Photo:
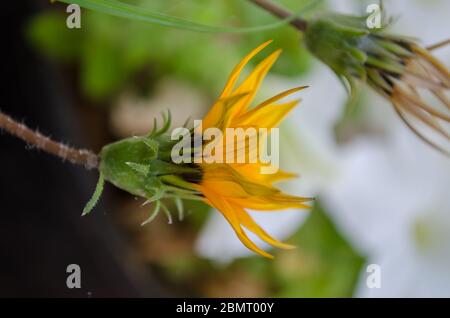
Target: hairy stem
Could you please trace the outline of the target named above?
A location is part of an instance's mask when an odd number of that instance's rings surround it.
[[[21,139],[30,145],[68,161],[74,164],[83,165],[87,170],[97,168],[99,159],[97,155],[91,151],[83,149],[76,149],[50,139],[38,132],[32,130],[23,124],[16,121],[9,116],[1,112],[0,113],[0,128]]]
[[[275,16],[280,18],[283,19],[291,17],[296,14],[295,13],[269,0],[248,0],[251,2],[269,12]],[[304,20],[298,17],[296,17],[289,23],[301,31],[305,31],[307,27],[307,21]]]

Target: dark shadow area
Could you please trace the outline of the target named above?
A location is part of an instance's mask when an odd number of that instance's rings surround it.
[[[94,170],[90,172],[38,151],[28,150],[23,142],[2,132],[0,138],[0,296],[65,297],[147,297],[164,296],[146,268],[133,259],[126,242],[112,221],[108,200],[103,200],[92,215],[81,217],[82,208],[94,190],[97,174]],[[25,43],[23,31],[27,17],[38,9],[38,1],[15,1],[5,3],[2,7],[2,61],[1,110],[52,137],[57,140],[66,141],[76,146],[88,146],[89,142],[81,130],[82,125],[75,114],[73,101],[68,97],[61,75],[55,67],[34,54]],[[69,289],[66,285],[66,269],[69,264],[78,264],[81,268],[81,289]]]

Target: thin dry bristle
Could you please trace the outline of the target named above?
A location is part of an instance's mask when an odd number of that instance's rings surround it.
[[[442,41],[427,47],[426,49],[429,51],[432,51],[443,47],[450,44],[450,39],[448,39],[443,41]]]
[[[399,106],[395,103],[393,103],[394,107],[394,108],[396,112],[400,118],[404,123],[416,136],[434,149],[446,156],[450,158],[450,152],[441,147],[435,143],[425,136],[414,127],[408,120],[405,115],[401,110]]]

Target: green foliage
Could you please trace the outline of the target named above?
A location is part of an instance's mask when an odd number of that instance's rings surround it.
[[[295,279],[284,277],[281,270],[279,276],[280,281],[286,285],[279,291],[279,296],[296,297],[351,297],[361,269],[364,263],[364,259],[355,251],[336,228],[332,221],[318,203],[304,225],[292,240],[298,245],[302,255],[299,265],[305,262],[310,262],[311,267],[304,272],[300,271],[295,275]]]
[[[149,218],[144,221],[141,225],[145,225],[151,222],[156,218],[159,213],[161,206],[161,201],[157,200],[153,209],[153,210],[150,215]]]
[[[82,10],[81,29],[68,29],[65,25],[66,14],[53,11],[41,13],[30,21],[28,32],[30,40],[38,50],[51,57],[63,61],[75,61],[79,65],[81,86],[85,95],[96,100],[109,98],[131,85],[150,86],[151,83],[136,82],[137,75],[147,74],[150,79],[157,79],[170,74],[195,84],[214,96],[222,87],[230,71],[239,59],[256,46],[269,39],[274,39],[273,47],[282,48],[285,52],[273,69],[273,73],[282,75],[295,76],[305,72],[309,65],[309,56],[299,43],[301,39],[300,33],[288,26],[247,34],[223,34],[197,33],[148,24],[129,19],[124,19],[88,10]],[[275,20],[270,14],[245,1],[238,0],[196,1],[184,1],[180,0],[164,1],[139,0],[131,2],[140,7],[153,12],[165,13],[205,24],[218,25],[262,25]],[[294,11],[300,11],[308,1],[287,1]]]
[[[30,21],[27,34],[29,40],[38,50],[52,58],[55,58],[65,62],[74,60],[80,53],[79,46],[80,41],[82,38],[81,32],[69,30],[68,28],[64,27],[66,20],[65,16],[56,12],[50,11],[40,14]]]
[[[104,178],[102,174],[101,172],[93,195],[83,210],[82,216],[89,214],[94,208],[98,202],[100,198],[103,191],[104,185]]]
[[[126,18],[147,23],[186,30],[200,32],[219,32],[244,33],[257,32],[278,27],[287,24],[291,18],[265,25],[252,27],[221,27],[204,25],[176,17],[151,10],[138,6],[115,0],[59,0],[60,2],[64,2],[70,4],[77,4],[81,7],[92,10],[96,12],[107,14],[118,17]]]

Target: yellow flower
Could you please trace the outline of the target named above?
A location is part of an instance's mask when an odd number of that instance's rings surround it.
[[[304,203],[312,199],[284,194],[272,184],[276,182],[294,177],[294,175],[280,170],[273,174],[261,174],[261,167],[265,165],[259,159],[254,163],[207,163],[203,162],[198,164],[202,172],[201,178],[194,186],[204,197],[205,202],[220,211],[233,228],[237,235],[244,245],[253,251],[271,259],[273,256],[256,246],[245,233],[244,228],[253,233],[272,246],[284,249],[290,249],[294,247],[278,241],[265,232],[252,218],[245,209],[265,211],[280,210],[288,208],[309,208]],[[202,132],[211,127],[218,127],[226,135],[226,128],[265,128],[269,130],[277,126],[299,101],[281,103],[277,101],[288,95],[304,88],[300,87],[288,90],[277,95],[251,109],[249,107],[263,79],[280,54],[281,50],[276,51],[260,62],[245,80],[238,86],[237,82],[240,74],[247,63],[259,52],[272,41],[268,41],[256,48],[241,61],[234,69],[221,95],[204,119],[202,125]],[[251,146],[245,145],[246,154],[253,150]],[[226,151],[226,142],[223,143],[223,156]],[[233,149],[238,149],[238,145]]]
[[[155,202],[153,212],[143,225],[151,222],[161,210],[171,219],[169,210],[161,200],[174,199],[181,216],[182,213],[181,199],[194,200],[201,200],[219,210],[231,225],[242,243],[250,249],[268,258],[272,256],[255,245],[247,236],[244,228],[253,233],[274,247],[289,249],[294,247],[278,241],[265,232],[251,217],[246,210],[275,211],[291,208],[309,208],[304,203],[313,200],[283,193],[272,184],[276,182],[294,177],[294,175],[277,169],[279,165],[272,162],[275,141],[270,140],[270,157],[264,149],[270,132],[272,136],[277,133],[276,127],[296,105],[298,101],[279,103],[281,99],[305,87],[298,87],[283,92],[252,108],[250,106],[263,79],[282,51],[277,50],[257,65],[247,78],[237,85],[238,78],[246,64],[259,52],[271,42],[267,41],[255,49],[238,64],[232,73],[222,93],[200,125],[196,125],[193,129],[181,128],[173,130],[172,135],[167,134],[170,124],[170,113],[165,119],[163,127],[158,130],[155,123],[153,132],[145,136],[126,138],[103,147],[100,156],[99,172],[100,176],[96,191],[84,210],[85,215],[92,210],[100,196],[103,188],[103,183],[107,181],[132,194],[146,199],[145,204]],[[241,138],[235,134],[236,130],[256,132]],[[205,138],[210,130],[218,132],[216,139]],[[173,137],[177,130],[183,131],[181,142]]]

